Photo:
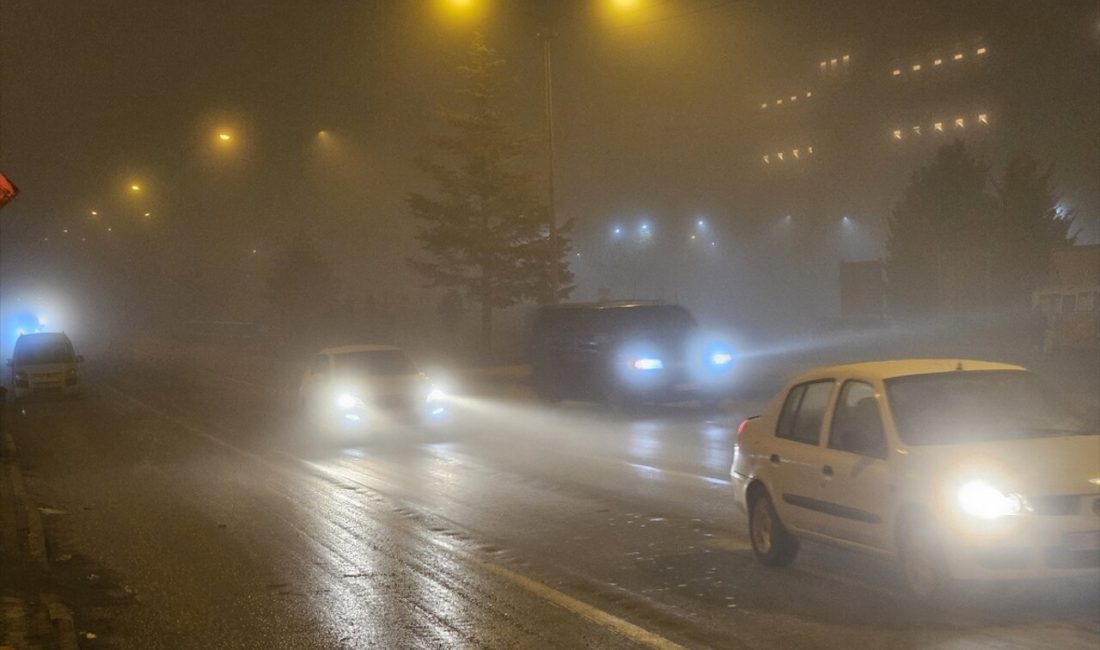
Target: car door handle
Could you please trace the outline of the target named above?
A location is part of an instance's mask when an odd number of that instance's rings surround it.
[[[824,465],[822,470],[824,475],[830,477],[834,476],[834,471],[831,465]]]
[[[778,465],[781,461],[781,457],[777,454],[772,454],[769,458],[770,462],[773,464]]]

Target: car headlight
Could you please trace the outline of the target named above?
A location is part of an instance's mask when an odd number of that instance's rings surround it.
[[[1027,508],[1026,502],[1021,495],[1012,493],[1004,493],[984,481],[976,480],[963,484],[959,489],[956,496],[958,504],[964,512],[972,516],[984,519],[997,519],[1002,517],[1023,514]]]
[[[647,357],[639,358],[632,361],[631,365],[634,369],[643,371],[652,370],[660,370],[664,368],[663,363],[660,359]]]
[[[709,359],[710,363],[715,366],[724,366],[730,364],[733,360],[733,356],[731,353],[724,351],[717,351],[710,354]]]
[[[435,402],[439,402],[445,398],[445,394],[442,390],[438,388],[433,386],[429,391],[426,396],[426,402],[430,403]]]
[[[349,410],[363,407],[364,403],[362,399],[350,393],[339,393],[336,398],[336,404],[340,409]]]

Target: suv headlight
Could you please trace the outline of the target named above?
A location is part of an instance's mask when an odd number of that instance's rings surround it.
[[[997,519],[1002,517],[1022,514],[1027,511],[1027,502],[1020,494],[1002,492],[985,481],[974,480],[964,484],[959,488],[956,496],[958,504],[964,512],[972,516],[984,519]]]
[[[643,357],[633,360],[631,365],[634,369],[643,371],[652,370],[661,370],[664,368],[663,363],[660,359],[656,358]]]

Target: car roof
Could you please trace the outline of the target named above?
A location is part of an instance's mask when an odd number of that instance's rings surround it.
[[[904,359],[863,362],[817,368],[799,375],[798,380],[836,376],[859,376],[871,379],[887,379],[904,376],[962,371],[994,371],[998,370],[1023,371],[1027,369],[1017,365],[995,362],[965,359],[932,358],[934,359]]]
[[[545,305],[538,308],[542,311],[598,310],[635,308],[640,307],[676,307],[673,305],[659,301],[645,300],[617,300],[615,301],[585,302],[569,303],[554,305]]]
[[[375,344],[356,344],[352,345],[337,346],[325,348],[319,351],[318,354],[337,355],[362,352],[395,351],[400,351],[400,348],[394,346]]]
[[[69,340],[67,336],[64,332],[37,332],[33,333],[25,333],[20,335],[17,340],[25,340],[29,342],[34,342],[38,340],[55,339]]]

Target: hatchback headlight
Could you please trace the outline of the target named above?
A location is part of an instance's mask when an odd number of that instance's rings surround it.
[[[350,410],[363,407],[364,403],[362,399],[350,393],[339,393],[336,398],[336,405],[341,409],[346,410]]]
[[[1019,494],[1002,492],[985,481],[974,480],[964,484],[959,488],[956,496],[958,504],[964,512],[972,516],[984,519],[996,519],[1008,516],[1023,514],[1027,509],[1026,500]]]

